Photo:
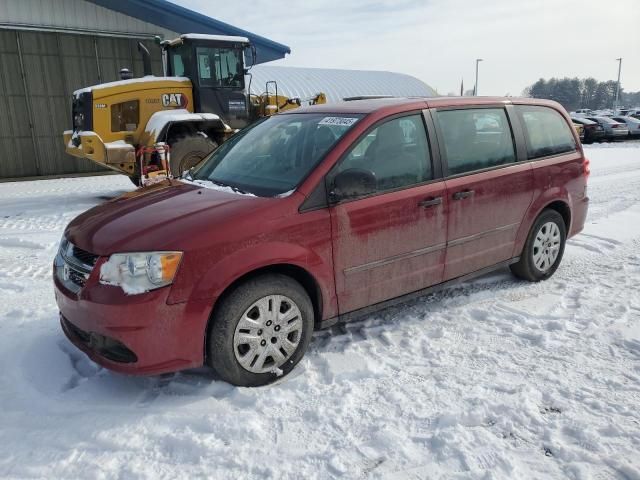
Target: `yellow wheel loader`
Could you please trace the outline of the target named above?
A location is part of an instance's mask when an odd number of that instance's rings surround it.
[[[121,70],[123,80],[93,86],[74,91],[72,103],[73,129],[63,132],[66,152],[77,157],[85,158],[129,176],[136,185],[153,183],[169,176],[178,176],[195,165],[235,132],[262,117],[307,104],[326,103],[326,96],[321,93],[307,100],[293,99],[278,94],[276,82],[268,82],[262,95],[250,95],[245,80],[248,71],[245,66],[245,52],[252,52],[255,61],[255,51],[247,38],[215,35],[185,34],[175,40],[161,42],[165,77],[156,77],[151,74],[151,61],[149,51],[141,43],[137,46],[143,57],[144,78],[132,78],[128,70]]]

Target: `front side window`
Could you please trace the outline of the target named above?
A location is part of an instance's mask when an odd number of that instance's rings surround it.
[[[137,130],[139,122],[139,100],[134,100],[111,105],[111,131],[114,132],[129,131],[129,132]]]
[[[484,108],[479,109],[444,110],[437,112],[437,119],[442,133],[449,174],[454,175],[490,168],[515,162],[516,158],[512,133],[504,108]]]
[[[377,192],[396,189],[425,182],[433,178],[430,155],[424,123],[420,114],[392,119],[377,127],[360,139],[350,152],[341,162],[337,168],[336,174],[351,169],[363,169],[372,173],[375,178]]]
[[[242,51],[238,49],[205,47],[196,47],[197,65],[200,85],[205,86],[218,87],[243,88],[244,76],[242,57]]]
[[[193,172],[192,177],[196,180],[202,180],[233,188],[260,196],[275,196],[295,189],[346,132],[360,119],[362,115],[302,114],[287,114],[270,117],[247,128],[230,138],[217,149]]]
[[[573,134],[564,118],[556,111],[550,108],[541,106],[527,106],[519,105],[515,108],[520,114],[527,137],[527,142],[528,158],[531,159],[571,152],[576,150],[576,144]]]

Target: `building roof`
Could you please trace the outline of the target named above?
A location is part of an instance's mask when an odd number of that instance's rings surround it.
[[[159,26],[175,32],[184,33],[227,35],[247,37],[255,47],[257,56],[256,63],[262,63],[283,58],[287,54],[291,53],[290,47],[271,40],[180,6],[165,0],[87,0],[90,2],[100,6]]]
[[[303,100],[310,98],[321,92],[326,95],[328,103],[342,102],[343,98],[361,96],[420,97],[437,95],[434,89],[420,80],[409,75],[384,71],[375,71],[332,69],[291,67],[264,65],[258,65],[250,70],[251,78],[250,93],[259,95],[265,92],[267,81],[277,81],[278,93],[292,98],[297,97]],[[270,85],[270,93],[275,94],[274,86]]]

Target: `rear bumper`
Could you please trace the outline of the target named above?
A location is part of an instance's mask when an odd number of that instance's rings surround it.
[[[585,196],[584,198],[574,204],[574,208],[572,214],[572,218],[570,230],[567,236],[568,238],[573,236],[579,233],[583,230],[586,219],[588,212],[589,202],[589,198]]]
[[[89,280],[86,286],[76,294],[68,290],[54,274],[54,291],[59,310],[62,329],[71,342],[97,363],[108,369],[123,373],[138,375],[152,375],[176,371],[201,366],[204,362],[205,331],[211,307],[210,302],[190,302],[168,305],[166,301],[169,293],[169,288],[163,288],[140,295],[128,296],[119,288],[98,284]]]

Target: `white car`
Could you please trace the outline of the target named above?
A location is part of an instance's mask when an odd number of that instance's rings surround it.
[[[640,120],[636,118],[629,116],[616,116],[611,118],[620,123],[624,123],[628,127],[630,136],[640,136]]]

